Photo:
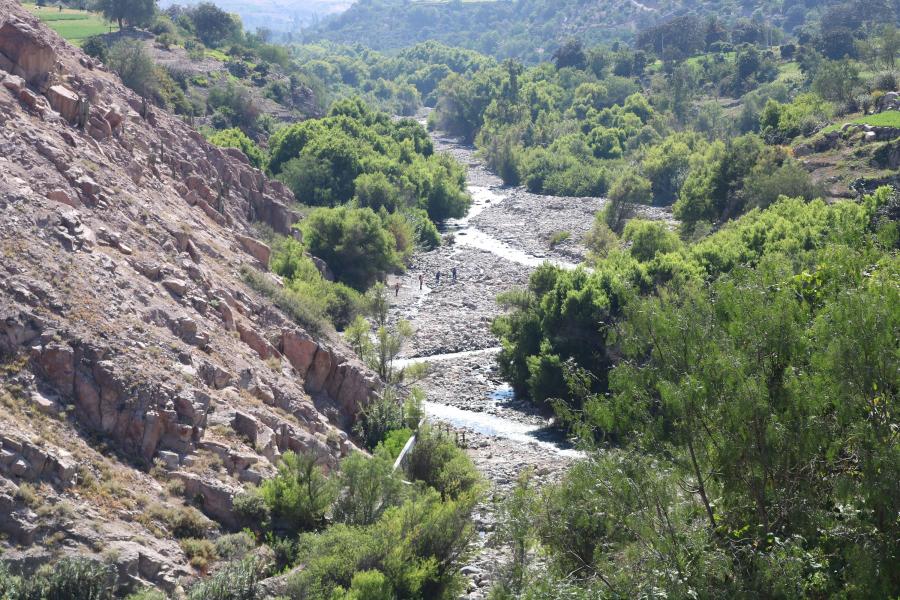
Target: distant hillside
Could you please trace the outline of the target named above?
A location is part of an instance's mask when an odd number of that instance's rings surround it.
[[[555,50],[562,40],[575,36],[588,44],[631,41],[638,33],[680,16],[691,15],[706,19],[716,18],[723,25],[740,28],[753,34],[767,36],[767,40],[775,44],[784,32],[795,33],[815,26],[820,16],[841,3],[837,0],[487,0],[480,1],[442,0],[359,0],[345,12],[327,18],[302,32],[305,42],[328,40],[348,44],[361,43],[374,49],[385,50],[405,47],[427,40],[437,40],[449,45],[470,48],[500,58],[513,57],[528,61],[539,60]],[[862,0],[868,10],[887,15],[896,10],[897,0]]]
[[[318,19],[345,10],[352,5],[352,0],[304,0],[300,2],[293,0],[213,0],[213,4],[231,13],[239,15],[245,28],[250,32],[262,27],[277,33],[285,33],[298,30],[302,27],[315,23]],[[159,0],[159,7],[164,9],[174,4],[189,5],[195,4],[200,0]]]

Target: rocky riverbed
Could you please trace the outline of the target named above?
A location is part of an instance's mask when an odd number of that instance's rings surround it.
[[[499,342],[490,330],[490,323],[503,309],[495,300],[500,292],[525,286],[532,271],[545,260],[573,269],[585,254],[581,241],[605,201],[594,198],[556,198],[531,194],[520,188],[507,188],[480,163],[472,148],[440,136],[434,136],[436,150],[449,153],[468,167],[468,186],[475,202],[467,217],[446,223],[445,234],[452,234],[453,243],[415,256],[407,273],[389,283],[401,283],[399,293],[392,296],[392,318],[409,320],[417,333],[404,351],[404,360],[429,362],[429,373],[421,383],[429,399],[425,407],[431,421],[441,424],[459,439],[488,483],[489,491],[474,515],[477,533],[472,557],[463,572],[470,581],[462,598],[474,600],[485,598],[507,555],[504,548],[492,542],[497,502],[504,497],[523,471],[532,470],[538,484],[556,480],[579,455],[552,425],[551,415],[535,410],[528,402],[517,399],[501,376],[495,360]],[[569,231],[569,238],[551,249],[549,236],[558,231]]]

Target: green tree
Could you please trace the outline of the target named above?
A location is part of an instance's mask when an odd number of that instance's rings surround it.
[[[150,25],[156,13],[156,0],[97,0],[94,6],[107,20],[116,22],[121,30],[125,25],[132,27]]]
[[[202,2],[191,9],[189,14],[198,38],[208,47],[217,47],[235,37],[240,31],[240,24],[231,15],[209,2]]]
[[[848,101],[852,96],[855,90],[860,84],[859,69],[851,60],[840,60],[838,61],[826,61],[819,66],[812,83],[812,88],[820,95],[827,100],[843,103]]]
[[[305,244],[311,254],[326,261],[337,279],[358,290],[364,290],[386,273],[403,268],[397,252],[395,239],[384,227],[379,217],[369,208],[359,209],[340,207],[335,209],[319,208],[311,212],[301,225]]]
[[[652,199],[652,187],[650,181],[628,170],[627,172],[617,179],[610,190],[608,202],[604,210],[606,222],[612,231],[618,234],[622,232],[628,219],[634,214],[636,204],[650,204]]]

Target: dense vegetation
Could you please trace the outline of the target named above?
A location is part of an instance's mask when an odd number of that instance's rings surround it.
[[[293,47],[295,59],[307,79],[319,82],[318,89],[332,99],[358,96],[369,104],[392,114],[411,116],[422,106],[435,106],[437,85],[451,74],[467,75],[485,66],[493,64],[493,60],[477,52],[448,46],[429,40],[393,54],[381,53],[361,46],[338,45],[330,43],[299,45]]]
[[[895,413],[900,386],[896,370],[900,324],[898,197],[887,187],[862,202],[833,205],[785,198],[764,211],[754,210],[704,240],[682,247],[660,246],[655,253],[614,250],[589,273],[539,269],[511,315],[499,320],[505,371],[535,396],[552,397],[558,412],[587,447],[607,448],[571,471],[560,485],[546,490],[520,518],[538,524],[528,531],[551,552],[548,573],[528,572],[537,584],[522,595],[528,598],[641,596],[654,591],[672,597],[891,597],[897,594],[898,525],[894,508],[900,495]],[[576,583],[565,576],[579,571]],[[522,590],[522,579],[509,590]]]
[[[699,221],[716,222],[737,216],[749,208],[769,205],[781,193],[814,198],[819,192],[791,154],[778,146],[801,136],[812,136],[837,114],[871,110],[883,94],[896,88],[896,77],[891,70],[891,57],[897,53],[894,30],[886,26],[870,39],[875,46],[886,50],[859,60],[832,61],[818,52],[816,39],[798,48],[785,46],[778,54],[746,43],[724,50],[712,43],[702,56],[679,60],[658,61],[649,51],[598,47],[587,49],[572,41],[553,63],[544,63],[526,70],[514,61],[478,70],[472,77],[449,76],[439,85],[434,125],[475,141],[491,166],[509,184],[523,184],[532,191],[562,195],[606,195],[631,202],[674,206],[676,216],[689,227]],[[714,97],[731,96],[739,100],[740,111],[729,116]],[[852,76],[868,68],[868,79]]]
[[[288,569],[299,562],[304,566],[287,578],[291,597],[327,600],[363,598],[455,598],[460,586],[458,570],[473,531],[469,516],[479,496],[479,479],[469,458],[446,436],[425,427],[417,433],[419,439],[411,455],[406,475],[415,485],[406,487],[401,480],[402,471],[393,471],[394,456],[387,447],[379,446],[372,459],[357,453],[344,459],[339,471],[328,476],[312,457],[286,453],[279,465],[278,475],[236,499],[236,506],[250,527],[274,550],[277,570]]]
[[[412,120],[392,121],[387,114],[370,110],[361,100],[357,99],[338,102],[333,105],[327,118],[307,121],[281,129],[270,140],[269,170],[283,179],[301,201],[307,204],[332,206],[353,200],[357,206],[386,211],[424,210],[430,219],[437,222],[464,215],[470,201],[464,191],[465,177],[463,169],[449,157],[434,154],[430,139],[422,127]]]
[[[328,40],[348,44],[363,43],[377,50],[399,49],[427,40],[436,40],[449,45],[468,48],[501,58],[516,58],[529,62],[545,60],[568,38],[577,37],[586,43],[631,41],[636,29],[644,35],[638,40],[670,39],[652,35],[653,27],[670,21],[673,14],[705,21],[710,15],[725,20],[724,25],[741,32],[741,39],[749,41],[769,40],[775,43],[787,32],[801,31],[817,22],[819,16],[842,4],[839,0],[783,2],[768,0],[706,0],[700,3],[681,0],[659,0],[640,3],[627,0],[603,0],[599,2],[587,2],[583,0],[525,0],[474,2],[455,1],[407,2],[400,0],[365,0],[356,3],[346,12],[325,20],[302,36],[307,40]],[[850,11],[840,14],[856,21],[863,15],[883,10],[890,5],[879,0],[867,0],[863,7],[867,12]],[[672,38],[706,36],[707,29],[697,32],[679,25],[672,28]]]

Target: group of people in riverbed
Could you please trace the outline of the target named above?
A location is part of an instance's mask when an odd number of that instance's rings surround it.
[[[435,281],[436,285],[440,284],[442,276],[446,278],[446,274],[440,270],[435,271]],[[457,279],[457,269],[455,266],[450,269],[451,282],[456,283]],[[395,297],[399,296],[399,292],[402,286],[401,282],[399,279],[394,283]],[[425,275],[421,272],[418,276],[419,282],[419,290],[423,290],[424,286]]]

